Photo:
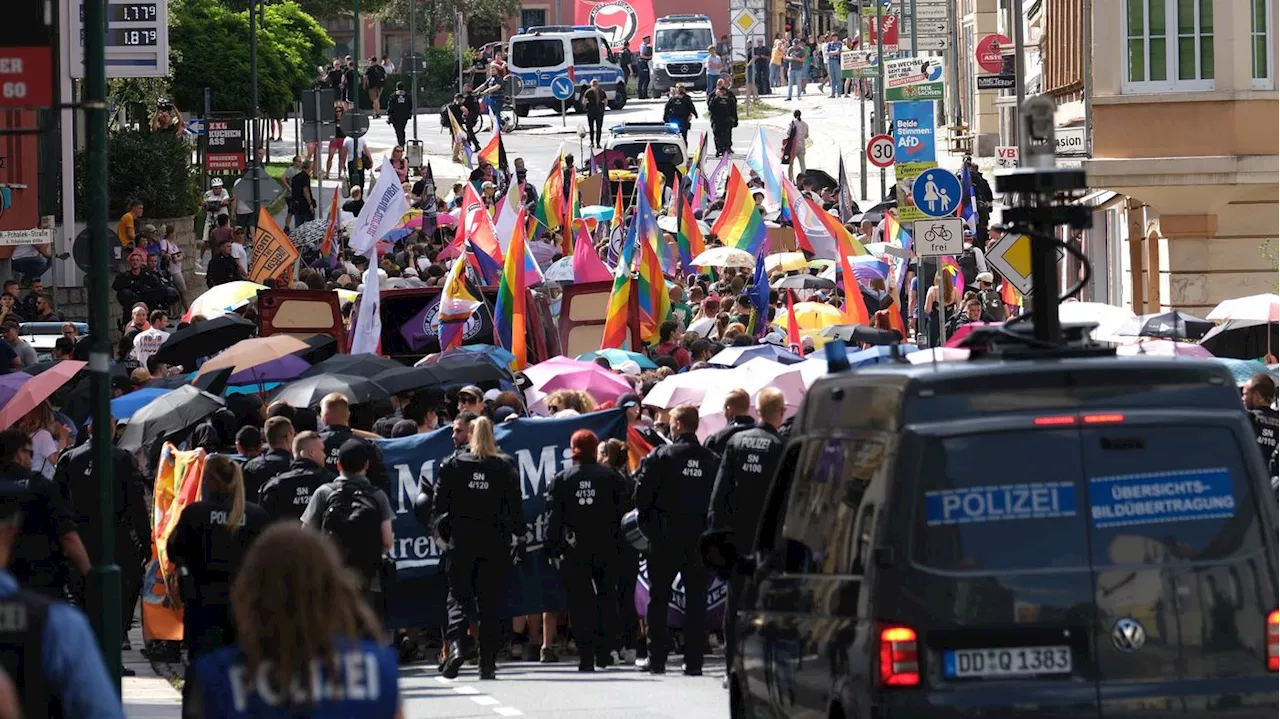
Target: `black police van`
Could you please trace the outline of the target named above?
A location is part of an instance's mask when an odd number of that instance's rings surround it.
[[[708,563],[740,572],[745,584],[736,618],[740,649],[727,660],[733,717],[831,717],[866,718],[1202,716],[1277,717],[1277,509],[1264,467],[1231,377],[1220,365],[1204,361],[1099,358],[1066,354],[1057,358],[884,365],[826,376],[809,389],[770,492],[754,546],[739,553],[715,532],[703,539]]]

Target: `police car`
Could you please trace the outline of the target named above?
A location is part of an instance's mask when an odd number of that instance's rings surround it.
[[[754,546],[734,548],[720,531],[703,538],[708,564],[737,572],[744,585],[733,621],[741,640],[727,667],[733,717],[1026,717],[1203,716],[1228,705],[1234,717],[1275,717],[1278,711],[1277,510],[1264,466],[1230,374],[1217,362],[1099,356],[1097,349],[1027,359],[1011,354],[936,364],[895,363],[830,374],[814,383],[805,397],[761,514]]]
[[[610,109],[620,109],[626,104],[627,93],[623,72],[604,34],[594,26],[539,26],[522,29],[509,40],[508,66],[512,76],[519,81],[512,83],[516,113],[525,117],[531,108],[542,106],[559,110],[561,102],[553,96],[551,85],[556,78],[566,76],[575,85],[576,94],[568,106],[578,110],[580,99],[592,80],[597,80],[608,96]]]
[[[707,89],[706,61],[709,55],[708,48],[714,45],[713,27],[707,15],[682,14],[665,16],[655,20],[650,84],[654,98],[664,93],[678,83],[683,83],[689,89]]]

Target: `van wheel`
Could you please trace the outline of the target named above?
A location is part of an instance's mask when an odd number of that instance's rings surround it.
[[[517,115],[522,118],[528,116],[531,108],[531,106],[527,105],[517,105],[515,110]]]
[[[618,83],[616,90],[614,99],[609,104],[609,108],[615,110],[619,110],[623,108],[627,101],[627,92],[625,84],[621,83]]]

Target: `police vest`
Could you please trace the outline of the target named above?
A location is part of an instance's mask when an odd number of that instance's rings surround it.
[[[205,655],[196,661],[197,674],[206,716],[239,719],[291,719],[297,716],[307,716],[313,719],[344,719],[350,717],[377,719],[394,717],[398,707],[397,658],[392,649],[371,641],[362,641],[354,645],[340,641],[336,674],[330,670],[328,659],[312,659],[300,687],[295,681],[295,694],[305,685],[308,695],[319,698],[312,705],[301,695],[292,697],[272,685],[268,678],[272,667],[268,662],[261,663],[250,675],[239,647],[232,647]]]
[[[29,717],[62,717],[60,704],[50,693],[42,662],[44,638],[50,604],[50,600],[32,592],[21,591],[0,599],[0,663],[21,693],[23,715]]]

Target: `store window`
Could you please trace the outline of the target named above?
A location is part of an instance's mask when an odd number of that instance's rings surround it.
[[[1213,0],[1126,0],[1124,6],[1127,56],[1124,90],[1131,93],[1196,91],[1213,90],[1214,73]]]

